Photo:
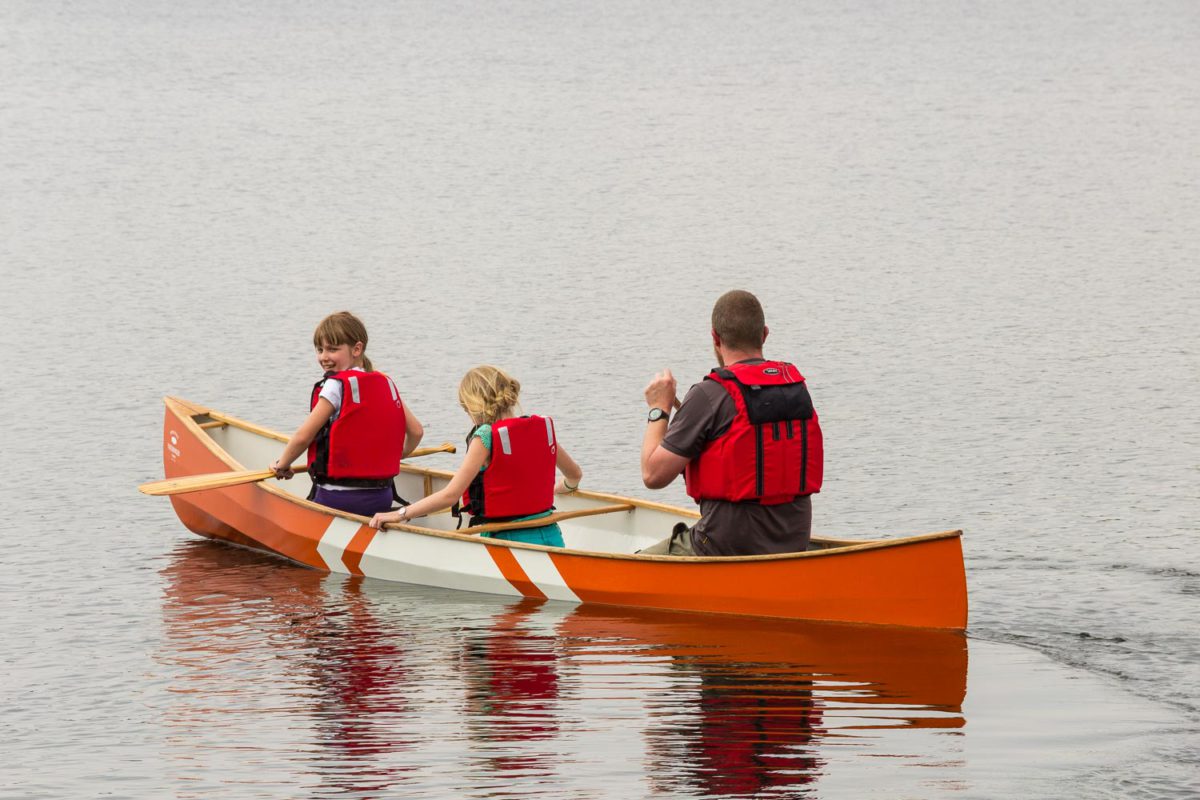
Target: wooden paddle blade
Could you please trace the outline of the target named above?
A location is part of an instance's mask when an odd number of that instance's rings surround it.
[[[244,470],[202,474],[186,476],[143,484],[138,487],[142,493],[154,496],[167,496],[220,488],[242,484],[258,482],[274,477],[274,472],[269,469],[264,470]],[[307,465],[292,466],[293,472],[303,472],[307,470]]]
[[[269,470],[248,470],[194,475],[143,484],[138,487],[142,493],[154,496],[174,495],[225,487],[235,485],[260,481],[274,476],[274,471]]]

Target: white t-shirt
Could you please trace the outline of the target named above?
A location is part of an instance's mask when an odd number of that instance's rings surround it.
[[[323,398],[330,402],[334,409],[333,414],[330,419],[332,421],[338,417],[342,403],[343,393],[343,386],[341,381],[326,380],[319,394],[319,398]],[[366,372],[361,367],[350,367],[351,370],[355,371]]]

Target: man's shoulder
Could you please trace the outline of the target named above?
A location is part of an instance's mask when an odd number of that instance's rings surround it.
[[[728,396],[728,392],[722,384],[715,380],[710,380],[706,377],[690,387],[684,398],[685,403],[691,400],[705,402],[710,406],[715,407],[723,398]]]
[[[717,417],[722,418],[736,413],[735,404],[727,387],[717,380],[703,379],[691,387],[684,398],[682,411],[686,411],[685,416],[710,417]]]
[[[736,412],[733,400],[721,384],[711,380],[702,380],[689,389],[678,412],[673,416],[662,445],[671,452],[690,459],[697,457],[704,445],[727,430]]]

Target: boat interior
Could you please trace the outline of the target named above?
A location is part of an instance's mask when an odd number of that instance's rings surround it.
[[[700,517],[698,511],[637,499],[582,490],[572,495],[556,495],[555,512],[567,548],[600,553],[631,554],[667,537],[677,522],[691,524]],[[205,410],[190,417],[205,432],[232,470],[264,467],[278,457],[285,435],[218,412]],[[411,503],[445,487],[453,473],[449,471],[420,466],[420,457],[403,464],[395,483],[399,495]],[[447,510],[414,520],[411,528],[476,535],[483,529],[459,530],[459,520]],[[305,502],[312,485],[308,474],[298,473],[289,480],[268,479],[263,484],[293,497],[298,502]],[[868,540],[814,538],[809,547],[810,551],[868,544]],[[340,516],[357,517],[321,507]]]

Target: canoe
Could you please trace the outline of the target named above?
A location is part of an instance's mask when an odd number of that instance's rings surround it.
[[[766,617],[964,630],[967,622],[966,583],[959,530],[891,539],[838,539],[814,537],[808,552],[778,555],[686,558],[640,555],[634,552],[667,536],[675,522],[698,519],[694,510],[587,490],[555,498],[565,549],[485,538],[470,530],[455,530],[456,520],[448,514],[436,514],[380,531],[367,526],[367,519],[307,501],[310,479],[301,473],[290,481],[269,480],[170,496],[176,515],[195,534],[270,553],[314,569],[450,589],[547,600]],[[275,460],[287,435],[178,398],[166,397],[163,433],[164,471],[167,479],[257,467]],[[448,471],[406,463],[396,481],[400,495],[411,502],[443,487],[453,474]]]

